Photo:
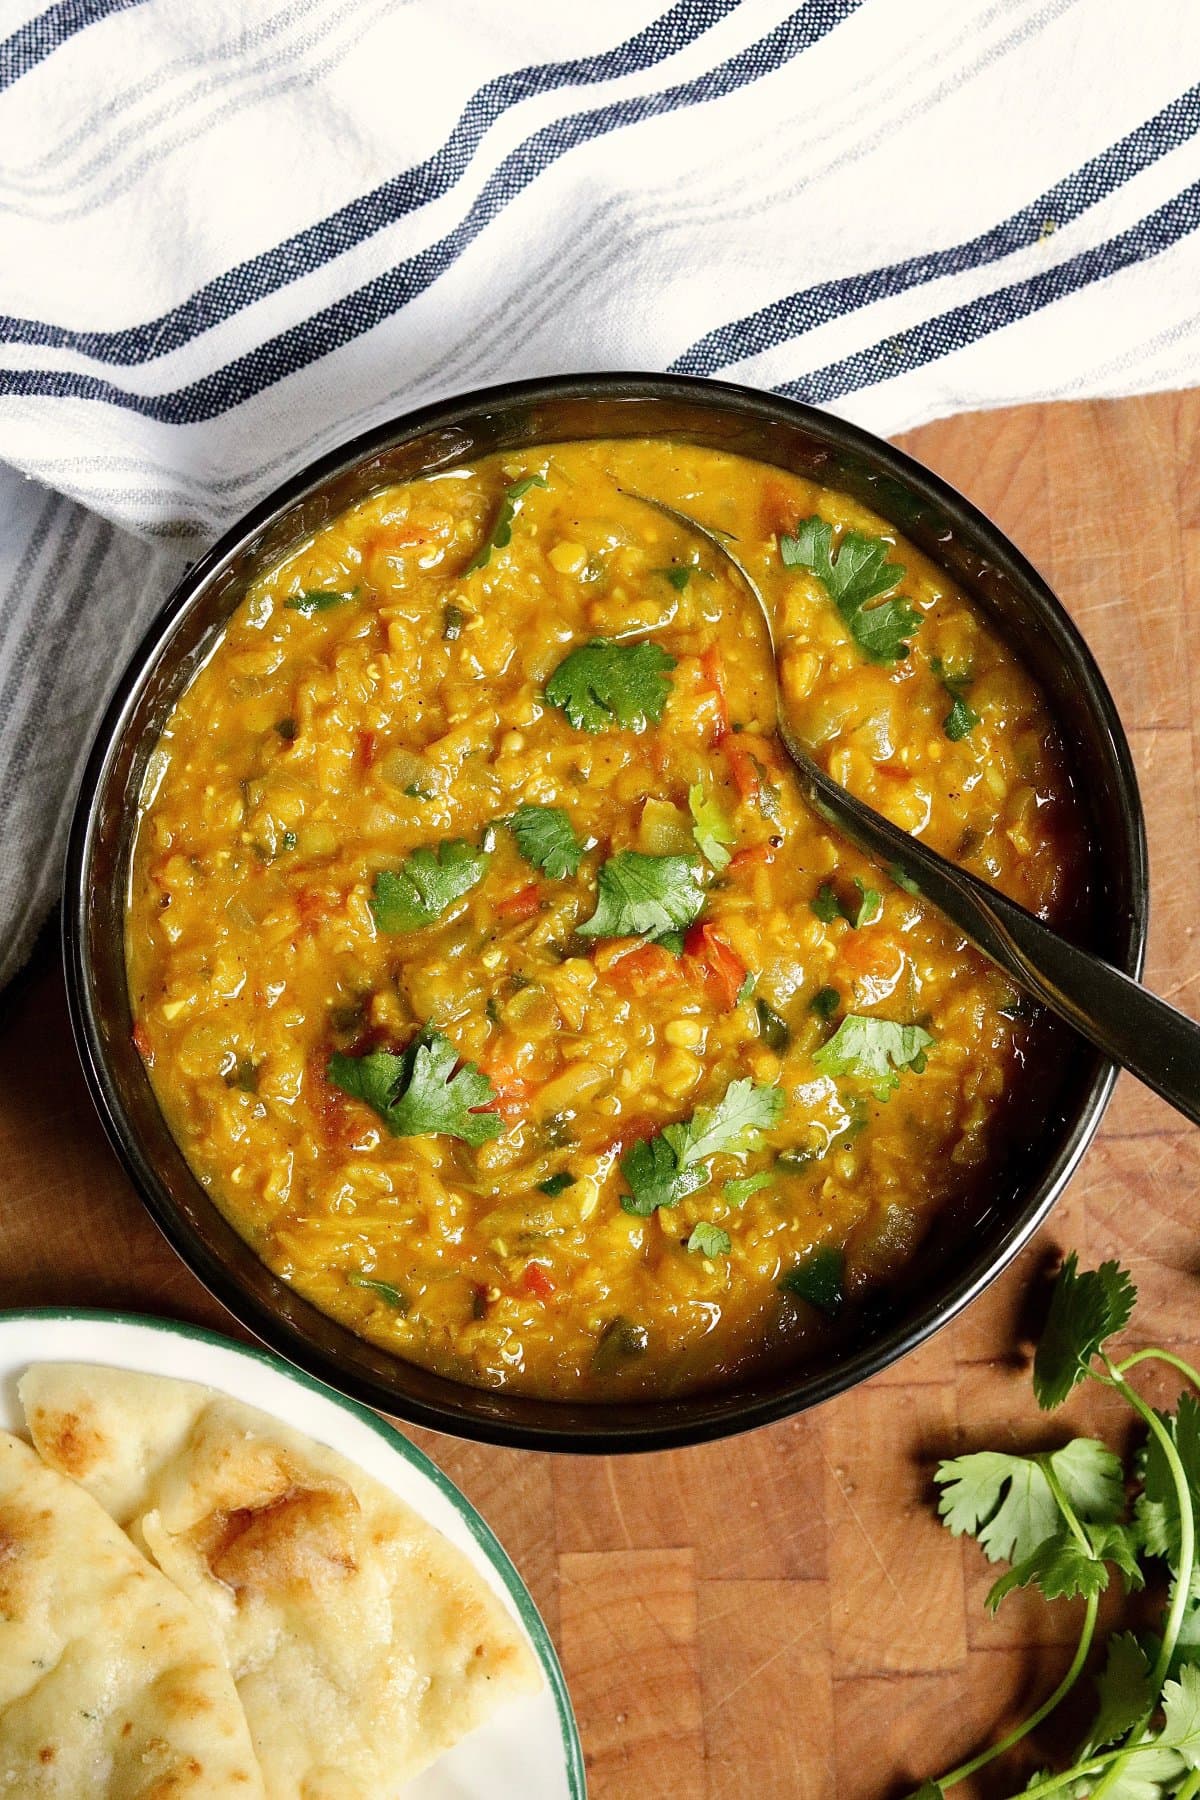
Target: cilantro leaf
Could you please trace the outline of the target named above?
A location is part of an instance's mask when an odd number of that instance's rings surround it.
[[[942,1787],[936,1782],[932,1780],[926,1780],[920,1787],[907,1797],[907,1800],[945,1800],[945,1793]]]
[[[691,926],[703,908],[706,894],[697,881],[695,866],[686,856],[653,856],[625,850],[607,860],[599,870],[597,905],[593,916],[578,927],[583,936],[644,936],[654,938]]]
[[[693,821],[693,835],[702,854],[713,869],[720,873],[727,867],[731,859],[728,847],[736,841],[733,828],[723,812],[715,796],[701,782],[688,787],[688,803]]]
[[[413,851],[396,871],[384,870],[377,873],[370,905],[377,929],[383,932],[413,931],[430,923],[477,885],[487,871],[488,856],[463,840],[444,840],[435,850],[424,846]]]
[[[718,1153],[740,1155],[760,1147],[760,1133],[779,1121],[785,1098],[777,1086],[758,1086],[748,1079],[732,1081],[715,1107],[700,1106],[688,1121],[669,1126],[651,1139],[637,1143],[621,1158],[620,1166],[631,1192],[621,1198],[624,1210],[637,1216],[646,1216],[661,1207],[673,1207],[689,1193],[708,1184],[712,1177],[707,1161]]]
[[[1048,1318],[1034,1358],[1033,1381],[1035,1396],[1042,1410],[1051,1410],[1062,1402],[1087,1373],[1088,1364],[1107,1338],[1124,1328],[1130,1317],[1137,1294],[1129,1275],[1114,1261],[1105,1262],[1096,1270],[1077,1274],[1077,1257],[1073,1251],[1065,1260],[1054,1287]]]
[[[496,1099],[490,1081],[474,1064],[466,1063],[455,1072],[460,1057],[453,1043],[439,1032],[426,1031],[401,1056],[378,1050],[359,1057],[337,1053],[328,1058],[327,1077],[345,1093],[373,1108],[393,1136],[446,1135],[477,1146],[501,1134],[505,1127],[497,1112],[484,1110]]]
[[[573,727],[595,733],[615,724],[635,731],[660,722],[670,688],[669,671],[675,667],[675,659],[650,639],[628,644],[597,638],[569,654],[552,674],[544,689],[546,701],[563,709]]]
[[[1008,1593],[1020,1587],[1036,1585],[1047,1600],[1098,1595],[1109,1586],[1109,1561],[1117,1567],[1127,1588],[1145,1585],[1136,1557],[1136,1543],[1127,1526],[1107,1523],[1083,1526],[1088,1542],[1087,1548],[1067,1528],[1043,1541],[1025,1558],[999,1578],[985,1599],[986,1609],[994,1613]]]
[[[699,1221],[693,1228],[686,1247],[688,1251],[710,1258],[728,1254],[731,1249],[731,1239],[725,1230],[707,1221]]]
[[[927,1050],[935,1041],[932,1035],[919,1026],[905,1025],[855,1014],[847,1014],[827,1043],[814,1053],[813,1061],[823,1073],[831,1076],[848,1075],[866,1081],[877,1099],[884,1103],[899,1085],[897,1070],[910,1066],[917,1074],[924,1070]]]
[[[823,1246],[812,1253],[781,1279],[780,1288],[804,1300],[828,1316],[833,1316],[841,1307],[845,1298],[845,1258],[842,1250],[829,1246]]]
[[[307,617],[336,607],[348,602],[354,597],[353,593],[317,589],[307,591],[284,600],[285,608],[296,611]]]
[[[552,1175],[545,1180],[537,1184],[539,1191],[548,1196],[553,1198],[568,1190],[576,1184],[576,1178],[566,1171],[561,1171]]]
[[[1151,1714],[1155,1697],[1149,1681],[1150,1665],[1145,1653],[1130,1631],[1109,1637],[1105,1666],[1096,1679],[1099,1701],[1097,1713],[1088,1734],[1085,1752],[1093,1751],[1122,1738]]]
[[[402,1316],[408,1313],[410,1303],[407,1294],[392,1284],[351,1271],[347,1274],[346,1279],[349,1285],[374,1293],[396,1312]]]
[[[541,870],[552,879],[562,879],[576,874],[583,856],[583,845],[576,836],[566,811],[559,807],[523,804],[506,820],[522,855],[532,866]]]
[[[1134,1506],[1146,1553],[1165,1559],[1173,1573],[1179,1568],[1181,1525],[1178,1497],[1165,1454],[1156,1436],[1150,1434],[1137,1462],[1144,1486]],[[1180,1396],[1177,1412],[1157,1414],[1180,1456],[1194,1508],[1200,1514],[1200,1403],[1186,1390]],[[1200,1571],[1193,1570],[1193,1595],[1200,1586]]]
[[[1186,1665],[1180,1669],[1178,1679],[1165,1682],[1162,1693],[1164,1723],[1156,1742],[1156,1747],[1171,1749],[1177,1752],[1190,1770],[1200,1769],[1200,1666]]]
[[[464,570],[464,574],[469,574],[483,567],[489,562],[493,549],[505,548],[511,541],[513,523],[523,497],[535,486],[544,488],[548,485],[542,476],[534,474],[523,478],[505,488],[491,532]]]
[[[729,1204],[742,1207],[754,1193],[772,1184],[773,1176],[769,1170],[763,1170],[749,1176],[732,1178],[724,1182],[722,1191]]]
[[[794,534],[780,537],[780,556],[786,568],[805,568],[820,580],[856,642],[873,662],[892,663],[908,655],[909,639],[921,624],[921,612],[899,597],[871,606],[867,603],[893,590],[906,574],[903,566],[886,561],[892,546],[884,539],[847,530],[842,536],[835,559],[832,552],[833,526],[814,516],[797,524]]]
[[[682,593],[687,587],[692,571],[691,565],[675,564],[653,571],[666,579],[676,591]]]
[[[814,994],[809,1003],[809,1009],[827,1022],[839,1008],[841,998],[838,989],[828,986],[820,989]]]
[[[830,923],[839,917],[845,919],[856,930],[878,921],[882,914],[883,902],[879,891],[867,886],[861,877],[854,876],[854,883],[860,897],[857,902],[848,902],[841,897],[830,882],[822,883],[817,894],[810,903],[811,910],[824,923]]]
[[[932,657],[930,661],[931,670],[939,680],[952,701],[951,709],[942,722],[944,734],[951,741],[957,742],[967,736],[981,721],[980,716],[968,704],[965,697],[973,678],[969,669],[956,673],[948,671],[940,657]]]
[[[990,1561],[1024,1561],[1043,1541],[1059,1533],[1063,1520],[1045,1471],[1048,1463],[1080,1520],[1106,1524],[1119,1518],[1124,1504],[1123,1472],[1119,1459],[1097,1440],[1079,1438],[1042,1459],[989,1451],[976,1452],[942,1462],[935,1475],[940,1488],[939,1513],[951,1535],[974,1535]]]

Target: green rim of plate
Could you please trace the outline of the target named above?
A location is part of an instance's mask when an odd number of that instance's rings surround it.
[[[323,1397],[373,1429],[389,1447],[431,1481],[456,1510],[502,1580],[531,1639],[553,1695],[561,1735],[571,1800],[588,1800],[582,1746],[562,1667],[546,1626],[523,1579],[495,1533],[455,1483],[427,1455],[372,1410],[270,1352],[242,1344],[208,1328],[148,1315],[102,1309],[46,1307],[27,1309],[0,1309],[0,1324],[56,1320],[77,1323],[98,1322],[143,1328],[209,1344],[263,1365]]]

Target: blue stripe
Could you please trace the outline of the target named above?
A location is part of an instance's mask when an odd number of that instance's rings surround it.
[[[275,292],[451,190],[466,171],[484,135],[505,112],[531,97],[565,87],[594,85],[651,68],[704,34],[739,4],[739,0],[679,0],[666,13],[614,48],[586,58],[529,67],[497,77],[475,91],[445,142],[429,157],[276,246],[224,272],[178,306],[149,322],[116,332],[76,331],[35,320],[0,315],[0,340],[74,350],[104,363],[139,363],[169,353],[265,295]]]
[[[1200,84],[1180,96],[1151,119],[1002,222],[971,240],[931,253],[797,291],[735,321],[728,322],[707,333],[669,365],[673,372],[707,376],[867,305],[926,284],[942,277],[985,266],[1043,237],[1048,223],[1060,229],[1148,166],[1200,131]]]
[[[93,376],[60,371],[7,371],[0,375],[0,394],[70,397],[105,402],[169,424],[190,424],[213,418],[373,328],[431,286],[514,197],[572,148],[625,126],[718,98],[774,71],[832,29],[859,6],[861,0],[811,0],[761,39],[695,79],[658,92],[622,101],[548,125],[532,135],[499,164],[462,221],[442,239],[325,308],[194,383],[163,395],[140,395]]]
[[[1021,320],[1070,294],[1163,252],[1200,227],[1200,180],[1120,234],[1022,282],[1015,283],[954,308],[851,355],[774,388],[780,395],[823,406],[848,394],[920,368]]]
[[[32,67],[49,55],[76,32],[114,13],[144,4],[146,0],[60,0],[43,13],[28,22],[0,44],[0,91],[10,86]]]

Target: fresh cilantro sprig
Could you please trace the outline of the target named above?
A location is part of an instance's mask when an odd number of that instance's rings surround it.
[[[489,1079],[472,1063],[459,1064],[459,1052],[450,1040],[436,1031],[426,1031],[401,1056],[380,1050],[357,1056],[335,1053],[328,1059],[328,1079],[343,1092],[373,1108],[393,1136],[447,1135],[476,1147],[500,1135],[505,1126],[497,1113],[489,1109],[496,1097]]]
[[[539,869],[552,879],[562,879],[576,874],[584,853],[584,847],[577,837],[565,810],[554,806],[523,804],[506,821],[521,854],[532,866]]]
[[[435,921],[453,904],[473,889],[485,875],[489,860],[486,853],[463,840],[444,840],[437,848],[421,847],[411,852],[397,870],[382,870],[376,875],[370,907],[378,931],[389,933],[414,931]]]
[[[583,936],[641,936],[658,940],[690,927],[704,906],[706,895],[697,878],[697,868],[691,859],[679,855],[655,856],[625,850],[608,859],[599,870],[597,904],[594,914],[577,928]]]
[[[490,533],[465,568],[464,574],[469,574],[487,565],[494,549],[506,548],[511,541],[513,524],[525,495],[534,487],[546,488],[547,483],[542,476],[535,474],[520,479],[505,489]]]
[[[574,728],[594,733],[616,726],[637,731],[660,722],[670,689],[669,675],[676,660],[650,639],[625,644],[598,638],[570,653],[553,672],[544,689],[547,702],[562,709]]]
[[[846,1014],[833,1036],[813,1055],[814,1064],[824,1073],[832,1077],[847,1076],[864,1081],[879,1101],[885,1102],[899,1086],[899,1070],[910,1069],[919,1074],[925,1069],[927,1051],[936,1042],[929,1032],[916,1025],[906,1025],[862,1015]]]
[[[711,1183],[710,1160],[719,1153],[740,1156],[759,1147],[762,1132],[778,1122],[785,1101],[780,1087],[757,1085],[747,1078],[731,1082],[716,1106],[700,1106],[689,1120],[669,1126],[650,1139],[636,1143],[622,1156],[620,1166],[631,1191],[621,1199],[624,1211],[645,1218],[661,1207],[672,1208],[689,1194]]]
[[[902,597],[882,601],[878,597],[890,593],[905,576],[904,566],[887,561],[891,545],[884,539],[846,530],[833,556],[833,526],[815,516],[798,523],[793,534],[780,536],[780,556],[786,568],[804,568],[821,582],[855,641],[872,661],[888,665],[908,655],[911,638],[921,624],[921,613]]]
[[[1022,1793],[1107,1800],[1193,1800],[1200,1792],[1200,1607],[1196,1600],[1196,1522],[1200,1501],[1200,1402],[1185,1390],[1174,1413],[1156,1413],[1130,1384],[1129,1371],[1146,1360],[1164,1362],[1200,1390],[1200,1373],[1169,1351],[1150,1346],[1116,1362],[1106,1345],[1129,1322],[1137,1295],[1128,1274],[1113,1261],[1081,1273],[1073,1253],[1060,1271],[1034,1361],[1033,1382],[1037,1402],[1046,1410],[1056,1407],[1083,1381],[1093,1380],[1122,1396],[1148,1433],[1128,1474],[1117,1455],[1094,1439],[1074,1439],[1060,1449],[1026,1457],[1007,1452],[976,1451],[940,1464],[940,1514],[951,1533],[974,1536],[989,1559],[1011,1563],[987,1596],[991,1612],[1017,1587],[1035,1587],[1046,1599],[1083,1598],[1084,1613],[1077,1649],[1059,1685],[1024,1722],[937,1781],[925,1781],[912,1800],[941,1800],[948,1790],[1014,1746],[1055,1709],[1080,1679],[1092,1649],[1100,1600],[1115,1570],[1126,1590],[1141,1587],[1156,1564],[1165,1564],[1169,1580],[1161,1631],[1155,1638],[1114,1630],[1096,1678],[1097,1702],[1093,1720],[1068,1769],[1036,1775]]]
[[[883,907],[882,895],[856,875],[853,880],[859,897],[857,902],[847,902],[830,882],[823,882],[810,904],[812,912],[824,923],[830,923],[840,917],[856,930],[877,922],[882,915]]]

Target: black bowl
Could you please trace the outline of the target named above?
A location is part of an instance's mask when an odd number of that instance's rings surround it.
[[[283,1356],[359,1400],[422,1425],[497,1443],[590,1452],[656,1449],[714,1438],[800,1411],[880,1371],[952,1318],[1003,1269],[1048,1214],[1096,1129],[1114,1082],[1113,1065],[1064,1031],[1039,1103],[987,1195],[939,1217],[908,1267],[819,1350],[787,1367],[757,1370],[726,1389],[677,1398],[621,1403],[551,1402],[454,1383],[369,1344],[308,1303],[261,1262],[193,1177],[160,1112],[132,1037],[123,948],[123,925],[138,794],[159,731],[255,572],[374,489],[495,451],[570,439],[662,435],[732,451],[809,476],[849,493],[885,518],[953,576],[995,623],[1042,688],[1058,721],[1104,887],[1104,905],[1085,928],[1090,946],[1134,977],[1142,970],[1148,903],[1144,824],[1130,753],[1110,696],[1086,646],[1046,584],[1003,535],[957,493],[901,453],[856,427],[808,407],[725,383],[632,373],[545,379],[484,390],[387,423],[324,457],[258,505],[188,572],[147,634],[119,683],[82,778],[66,860],[64,948],[73,1027],[88,1081],[109,1138],[162,1230],[194,1272],[236,1316]]]

